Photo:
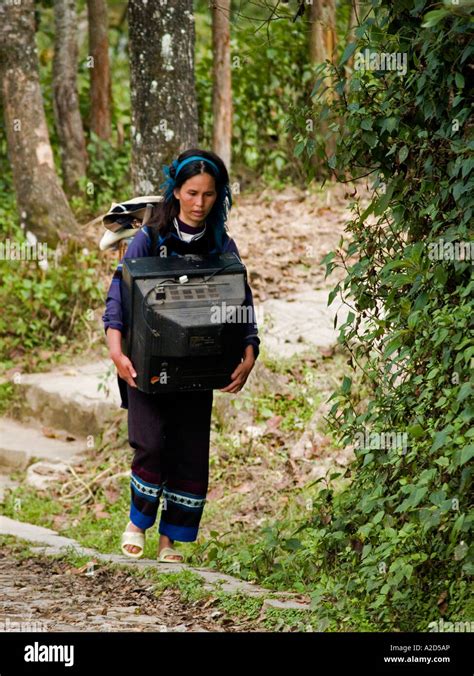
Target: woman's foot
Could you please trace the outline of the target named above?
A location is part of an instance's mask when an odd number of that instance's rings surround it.
[[[125,530],[129,532],[140,532],[144,533],[145,531],[136,526],[131,522],[129,522],[128,525]],[[139,552],[141,548],[135,545],[125,545],[124,548],[131,553],[137,553]]]
[[[170,547],[174,544],[174,540],[171,540],[168,536],[160,534],[159,543],[158,556],[159,556],[162,550],[166,547]],[[171,555],[170,553],[169,557],[170,559],[178,561],[182,561],[182,555]]]

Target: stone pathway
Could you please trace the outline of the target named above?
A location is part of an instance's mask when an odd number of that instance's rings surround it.
[[[0,602],[0,632],[16,630],[43,631],[264,631],[261,625],[268,607],[306,611],[311,609],[308,600],[301,600],[301,595],[282,592],[272,592],[225,574],[202,568],[196,568],[183,564],[160,563],[150,559],[131,560],[120,554],[103,554],[80,545],[72,539],[58,535],[55,531],[0,516],[0,535],[10,535],[32,544],[29,547],[36,557],[16,559],[7,546],[0,547],[0,584],[2,591]],[[202,577],[202,588],[210,592],[210,597],[202,601],[184,602],[177,590],[167,589],[158,597],[153,593],[154,585],[145,580],[138,580],[130,574],[132,568],[141,570],[152,568],[160,574],[185,570],[191,571]],[[227,617],[225,613],[212,607],[217,600],[212,593],[218,590],[231,594],[241,593],[261,600],[261,608],[258,620],[249,620]],[[77,570],[57,555],[73,553],[89,557],[88,564]],[[106,564],[116,564],[120,567],[112,569]]]
[[[160,595],[154,594],[155,584],[147,580],[139,580],[125,570],[112,570],[100,565],[92,569],[77,569],[64,561],[44,558],[38,554],[35,558],[18,559],[5,547],[0,547],[0,584],[2,591],[0,602],[0,633],[13,631],[58,632],[78,631],[83,632],[165,632],[266,631],[260,622],[234,618],[215,607],[215,599],[192,602],[183,601],[178,590],[166,589]]]

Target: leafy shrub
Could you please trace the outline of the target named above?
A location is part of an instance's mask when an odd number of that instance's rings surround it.
[[[336,97],[330,108],[321,94],[322,78],[314,86],[322,114],[337,139],[337,150],[328,162],[339,181],[370,174],[373,178],[371,202],[362,213],[357,201],[340,248],[324,257],[328,273],[340,265],[347,273],[329,297],[340,293],[353,307],[341,329],[339,339],[352,353],[352,365],[370,393],[364,401],[348,375],[331,398],[330,425],[344,443],[356,445],[356,460],[350,469],[351,487],[337,491],[331,483],[314,497],[314,517],[300,528],[306,538],[298,564],[311,549],[318,572],[318,598],[322,598],[320,575],[327,580],[326,591],[337,597],[343,590],[361,603],[380,626],[426,629],[430,622],[447,613],[451,620],[470,620],[461,614],[467,603],[469,577],[473,571],[471,499],[473,442],[471,365],[474,352],[472,337],[473,298],[472,259],[439,255],[438,242],[448,246],[470,242],[473,201],[473,167],[468,98],[468,62],[474,48],[469,40],[470,12],[466,7],[448,7],[425,14],[429,4],[421,0],[398,3],[372,0],[373,10],[356,30],[356,42],[349,46],[333,73]],[[347,78],[343,68],[355,50],[407,55],[408,71],[403,77],[390,70],[355,70]],[[309,158],[317,141],[300,128],[300,139]]]
[[[44,271],[37,260],[16,260],[0,261],[0,273],[2,277],[2,284],[0,288],[0,302],[2,309],[0,316],[0,351],[6,358],[13,352],[24,353],[46,345],[49,350],[54,350],[73,340],[81,342],[90,325],[95,319],[93,309],[104,302],[103,284],[97,281],[97,269],[100,264],[98,252],[71,251],[59,257],[57,266],[53,257],[48,258],[48,269]]]

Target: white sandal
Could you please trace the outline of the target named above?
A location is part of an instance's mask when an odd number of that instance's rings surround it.
[[[166,547],[161,550],[158,559],[159,562],[180,563],[184,563],[184,556],[179,552],[171,547]],[[171,557],[178,556],[179,560],[173,558]]]
[[[145,533],[139,532],[130,531],[126,531],[122,533],[121,544],[121,549],[124,554],[129,557],[134,558],[139,558],[143,556],[145,543]],[[127,545],[131,545],[140,547],[142,549],[140,551],[135,553],[131,552],[124,547]]]

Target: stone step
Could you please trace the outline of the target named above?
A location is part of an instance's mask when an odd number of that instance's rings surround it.
[[[329,291],[325,289],[305,290],[284,299],[271,299],[264,301],[263,306],[265,320],[269,319],[265,326],[264,339],[266,348],[271,354],[285,358],[310,350],[313,346],[326,349],[336,345],[339,332],[339,328],[346,320],[349,309],[337,296],[328,308],[327,304]],[[334,329],[334,318],[337,313],[338,319],[337,325]]]
[[[115,367],[109,359],[70,368],[65,367],[44,373],[22,374],[16,387],[21,388],[22,396],[20,415],[23,420],[38,419],[42,424],[67,431],[74,435],[85,438],[99,434],[104,428],[111,416],[124,409],[120,409],[120,400]],[[108,393],[97,387],[107,375],[106,384],[109,389]]]
[[[16,488],[19,484],[11,479],[8,474],[0,473],[0,503],[3,501],[6,489],[12,489]]]
[[[23,423],[3,416],[0,420],[0,467],[3,472],[16,469],[25,469],[32,458],[68,461],[76,460],[87,450],[86,441],[80,437],[70,441],[64,440],[65,433],[54,430],[53,433],[61,438],[50,438],[44,434],[41,426],[37,423],[31,423],[27,426]]]

